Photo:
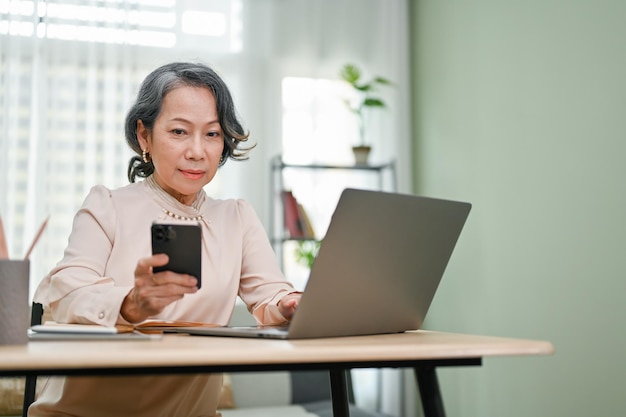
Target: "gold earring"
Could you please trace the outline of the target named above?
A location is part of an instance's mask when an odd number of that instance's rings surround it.
[[[144,149],[142,152],[142,158],[144,162],[144,163],[148,164],[150,161],[149,157],[150,157],[149,153],[148,151]]]

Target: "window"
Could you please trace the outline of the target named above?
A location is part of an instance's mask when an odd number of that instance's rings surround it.
[[[241,0],[194,1],[156,0],[104,0],[96,1],[74,0],[0,0],[0,157],[0,211],[6,231],[11,257],[18,258],[23,256],[42,220],[51,216],[44,237],[33,254],[31,265],[31,294],[39,281],[61,258],[71,227],[72,217],[93,185],[101,183],[113,189],[127,184],[126,172],[131,153],[124,139],[124,118],[141,81],[149,71],[178,55],[208,47],[215,54],[237,54],[241,48]],[[220,196],[219,175],[210,187],[212,194]]]
[[[137,45],[168,48],[197,46],[208,43],[223,52],[238,51],[241,45],[240,1],[228,0],[196,2],[169,0],[118,0],[98,1],[68,0],[64,1],[10,0],[0,0],[0,35],[5,35],[74,41]]]
[[[282,103],[283,107],[282,128],[282,158],[286,163],[302,165],[314,164],[348,166],[355,162],[350,148],[358,140],[358,127],[357,120],[345,104],[344,100],[350,99],[353,92],[343,81],[297,77],[285,77],[282,82]],[[340,194],[347,187],[373,189],[377,188],[377,178],[370,173],[348,170],[312,170],[285,168],[283,172],[284,188],[291,191],[309,215],[317,240],[324,236]],[[303,289],[308,277],[308,270],[297,263],[295,253],[298,247],[298,241],[287,241],[283,248],[283,260],[285,273],[298,289]]]

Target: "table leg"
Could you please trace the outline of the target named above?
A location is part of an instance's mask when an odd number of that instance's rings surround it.
[[[27,417],[28,407],[34,402],[36,389],[37,376],[28,375],[25,379],[25,385],[23,402],[23,406],[22,417]]]
[[[445,412],[442,399],[435,368],[431,367],[424,368],[416,367],[415,372],[423,409],[425,417],[445,417]]]
[[[346,377],[346,369],[329,369],[331,389],[331,395],[333,411],[333,417],[349,417],[349,412]]]

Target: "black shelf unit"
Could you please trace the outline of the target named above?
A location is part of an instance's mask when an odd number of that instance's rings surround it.
[[[331,164],[293,164],[284,162],[279,154],[278,155],[271,159],[270,194],[270,216],[269,227],[270,239],[275,251],[283,266],[284,266],[283,250],[283,243],[287,241],[307,240],[309,239],[293,238],[286,233],[284,225],[284,209],[281,197],[281,192],[285,190],[283,173],[285,169],[290,169],[320,171],[346,170],[357,171],[377,176],[377,188],[380,190],[387,190],[395,193],[397,187],[396,168],[395,159],[385,163],[373,164],[337,165]],[[387,180],[388,187],[384,187]]]

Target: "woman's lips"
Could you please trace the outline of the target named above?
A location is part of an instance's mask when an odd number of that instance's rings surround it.
[[[205,171],[199,170],[180,170],[181,174],[187,178],[195,180],[201,179],[204,175]]]

